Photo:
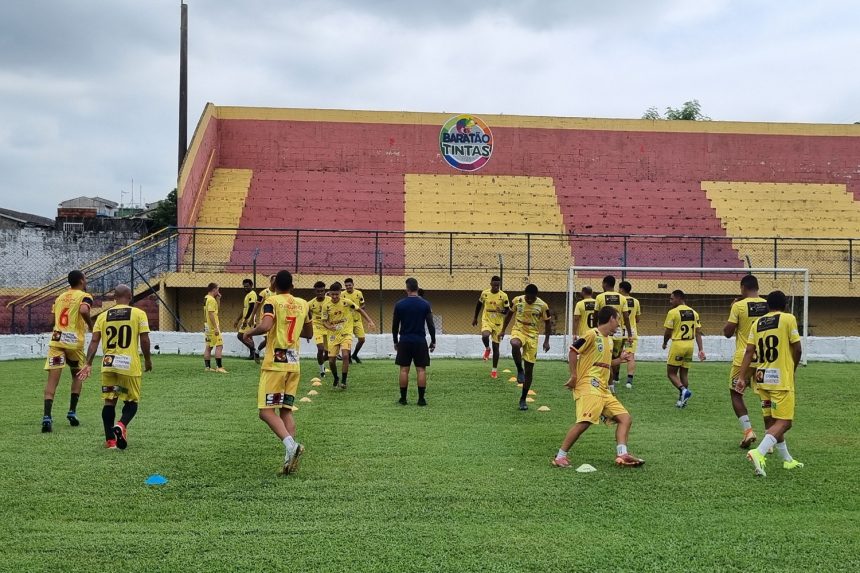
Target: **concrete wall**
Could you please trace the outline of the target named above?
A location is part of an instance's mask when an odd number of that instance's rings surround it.
[[[860,362],[860,337],[810,337],[804,352],[805,358],[811,362],[819,361],[832,362]],[[154,354],[201,355],[203,350],[203,333],[184,333],[155,331],[150,334]],[[48,335],[9,335],[0,337],[0,361],[27,358],[43,358],[46,354]],[[484,349],[478,335],[443,335],[438,337],[438,346],[433,357],[478,358]],[[368,335],[366,343],[362,350],[362,358],[393,358],[394,351],[390,335]],[[709,335],[704,342],[709,361],[730,361],[734,351],[734,340]],[[641,337],[637,358],[641,361],[665,361],[666,352],[660,348],[662,338],[654,336]],[[223,352],[228,356],[246,356],[247,351],[236,338],[235,332],[224,332],[225,347]],[[551,339],[551,349],[549,353],[541,353],[539,359],[559,359],[566,358],[567,353],[563,337],[554,335]],[[302,339],[301,356],[308,358],[316,357],[316,346]],[[502,356],[510,356],[509,337],[502,342]]]
[[[12,230],[0,230],[0,288],[13,287],[29,287],[36,288],[47,282],[66,275],[72,269],[84,266],[137,240],[139,235],[131,233],[97,233],[67,234],[56,230],[26,227]]]

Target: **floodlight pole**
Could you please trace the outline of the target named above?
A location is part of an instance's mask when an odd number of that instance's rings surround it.
[[[179,114],[178,137],[178,164],[177,171],[180,172],[187,150],[187,55],[188,25],[188,5],[182,0],[181,5],[180,48],[180,67],[179,90]]]

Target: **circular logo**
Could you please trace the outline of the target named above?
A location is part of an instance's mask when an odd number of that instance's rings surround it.
[[[469,172],[478,170],[488,162],[492,153],[493,145],[493,137],[489,126],[479,118],[466,114],[453,116],[443,125],[440,134],[440,152],[448,164],[456,169]]]

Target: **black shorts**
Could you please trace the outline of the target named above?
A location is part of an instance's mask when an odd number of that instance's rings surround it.
[[[430,357],[428,345],[426,341],[414,342],[407,342],[399,341],[395,363],[400,366],[410,366],[413,362],[416,367],[427,367],[430,363]]]

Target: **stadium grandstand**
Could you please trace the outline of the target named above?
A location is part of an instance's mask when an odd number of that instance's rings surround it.
[[[482,150],[472,150],[485,158],[470,167],[447,157],[443,133],[453,114],[206,106],[197,126],[178,181],[178,227],[163,230],[85,267],[92,293],[101,298],[120,279],[134,286],[136,300],[148,300],[154,328],[201,331],[200,302],[208,282],[222,284],[224,316],[239,314],[242,280],[250,276],[261,289],[267,275],[283,267],[294,271],[299,292],[308,295],[315,280],[331,282],[350,276],[365,293],[368,313],[387,329],[394,301],[401,296],[404,277],[418,275],[445,333],[472,333],[471,316],[477,296],[493,275],[502,274],[507,292],[518,293],[529,281],[538,284],[545,300],[563,316],[570,266],[697,267],[745,267],[809,268],[810,274],[809,333],[821,336],[859,334],[860,182],[857,178],[860,149],[860,125],[839,125],[629,120],[479,115]],[[645,275],[632,279],[647,319],[640,326],[642,334],[658,334],[669,290],[678,287],[703,297],[736,295],[738,277],[722,280],[688,276],[671,284]],[[66,286],[61,278],[6,296],[0,326],[3,332],[37,332],[49,329],[51,300]],[[714,314],[702,316],[706,331],[717,333],[725,319],[726,305],[714,305]]]

